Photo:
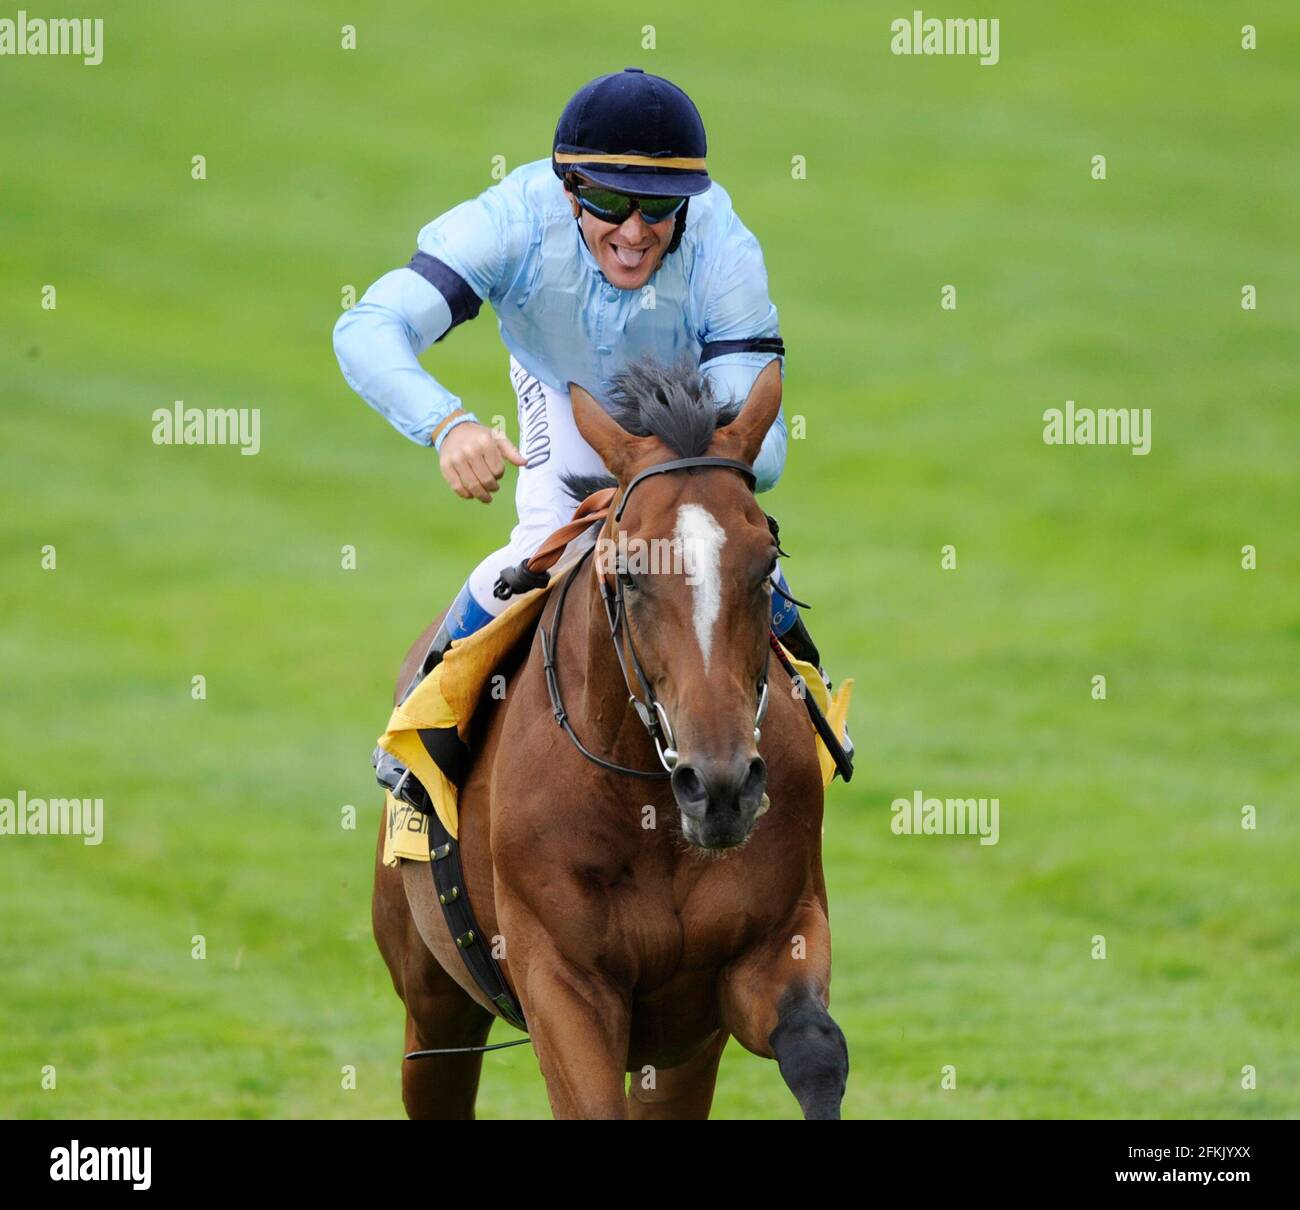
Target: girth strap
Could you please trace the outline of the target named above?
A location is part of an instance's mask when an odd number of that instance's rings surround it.
[[[468,970],[479,988],[507,1022],[519,1029],[527,1031],[522,1007],[508,985],[475,917],[467,895],[457,840],[447,832],[422,785],[408,772],[392,793],[410,804],[427,817],[431,876],[444,919]]]

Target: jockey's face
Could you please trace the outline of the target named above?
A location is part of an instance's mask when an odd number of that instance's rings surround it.
[[[673,237],[675,216],[653,225],[646,223],[639,210],[635,210],[621,226],[603,221],[579,205],[573,195],[569,193],[570,204],[580,223],[585,240],[600,269],[609,282],[619,289],[635,290],[645,285],[662,260]]]

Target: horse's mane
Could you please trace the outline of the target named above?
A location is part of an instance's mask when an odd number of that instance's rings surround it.
[[[613,378],[606,406],[610,415],[624,430],[636,436],[656,436],[680,457],[696,457],[706,454],[716,429],[731,423],[739,413],[743,403],[735,402],[719,406],[712,396],[708,382],[688,357],[671,366],[647,357],[634,362]],[[611,475],[563,473],[561,479],[567,492],[579,502],[592,493],[617,484]]]

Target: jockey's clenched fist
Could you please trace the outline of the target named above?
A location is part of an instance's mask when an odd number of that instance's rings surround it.
[[[501,432],[476,422],[466,422],[456,426],[444,438],[439,455],[441,473],[456,494],[467,499],[473,497],[485,503],[491,503],[492,494],[498,491],[505,469],[505,460],[521,467],[527,462],[513,443]]]

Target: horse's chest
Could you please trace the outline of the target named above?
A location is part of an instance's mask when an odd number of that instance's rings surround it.
[[[680,977],[714,972],[745,952],[774,926],[763,897],[755,897],[742,881],[716,863],[693,861],[683,870],[671,871],[654,862],[629,862],[598,876],[587,870],[578,875],[588,888],[587,908],[592,914],[593,932],[600,936],[603,965],[622,968],[630,985],[639,989],[657,989]]]

